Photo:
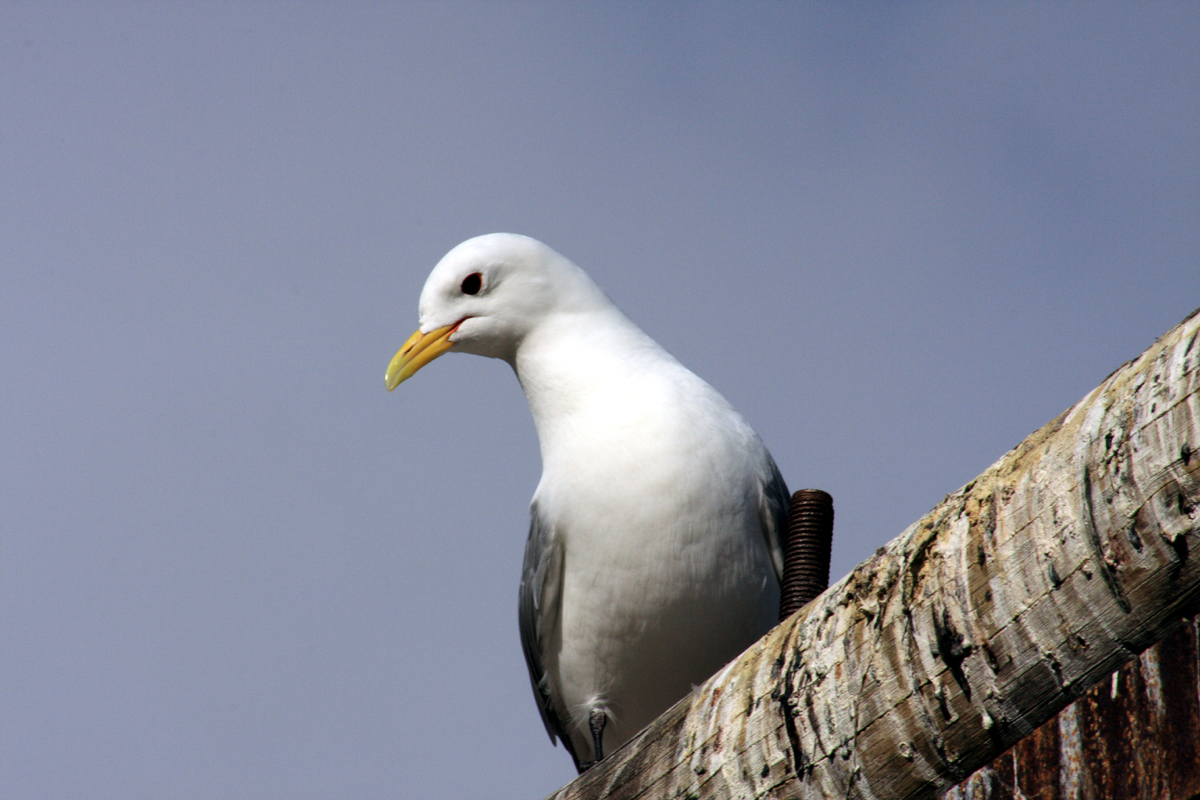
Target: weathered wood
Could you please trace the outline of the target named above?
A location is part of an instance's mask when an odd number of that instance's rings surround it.
[[[616,753],[553,796],[557,798],[933,798],[962,781],[1200,608],[1200,450],[1200,317],[1196,312],[1057,419],[1035,433],[699,688]]]
[[[1128,800],[1191,800],[1200,796],[1200,619],[1193,618],[1119,669],[983,769],[945,795],[946,800]]]

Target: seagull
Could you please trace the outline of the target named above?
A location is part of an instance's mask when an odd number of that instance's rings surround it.
[[[540,241],[516,234],[496,233],[469,239],[446,254],[428,277],[419,300],[419,329],[406,341],[388,367],[384,381],[389,391],[445,352],[454,351],[502,359],[512,367],[527,398],[539,440],[543,472],[530,506],[531,521],[519,590],[519,631],[533,692],[551,743],[560,739],[581,773],[625,742],[767,632],[777,622],[783,557],[780,547],[790,498],[782,476],[760,437],[717,391],[683,366],[620,311],[584,271]]]

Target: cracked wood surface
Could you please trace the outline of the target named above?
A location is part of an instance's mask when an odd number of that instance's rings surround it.
[[[971,775],[1200,608],[1200,313],[1195,313],[1052,422],[1032,435],[738,658],[606,760],[551,797],[555,798],[933,798]]]

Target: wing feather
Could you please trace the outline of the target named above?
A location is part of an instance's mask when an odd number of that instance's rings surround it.
[[[786,527],[791,495],[781,474],[773,460],[768,457],[770,471],[765,477],[761,494],[759,514],[764,540],[774,566],[777,579],[782,582],[784,559],[783,544],[786,538]]]
[[[557,690],[550,682],[546,668],[547,649],[558,636],[561,606],[563,557],[561,541],[554,534],[552,526],[540,515],[536,501],[531,506],[531,525],[526,545],[519,594],[518,619],[521,642],[535,699],[544,724],[552,743],[559,738],[579,767],[579,761],[563,722],[560,698],[556,697]]]

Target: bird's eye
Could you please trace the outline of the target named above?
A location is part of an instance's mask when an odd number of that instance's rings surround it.
[[[482,277],[480,273],[472,273],[463,280],[461,287],[463,293],[470,295],[475,295],[480,291],[482,283]]]

